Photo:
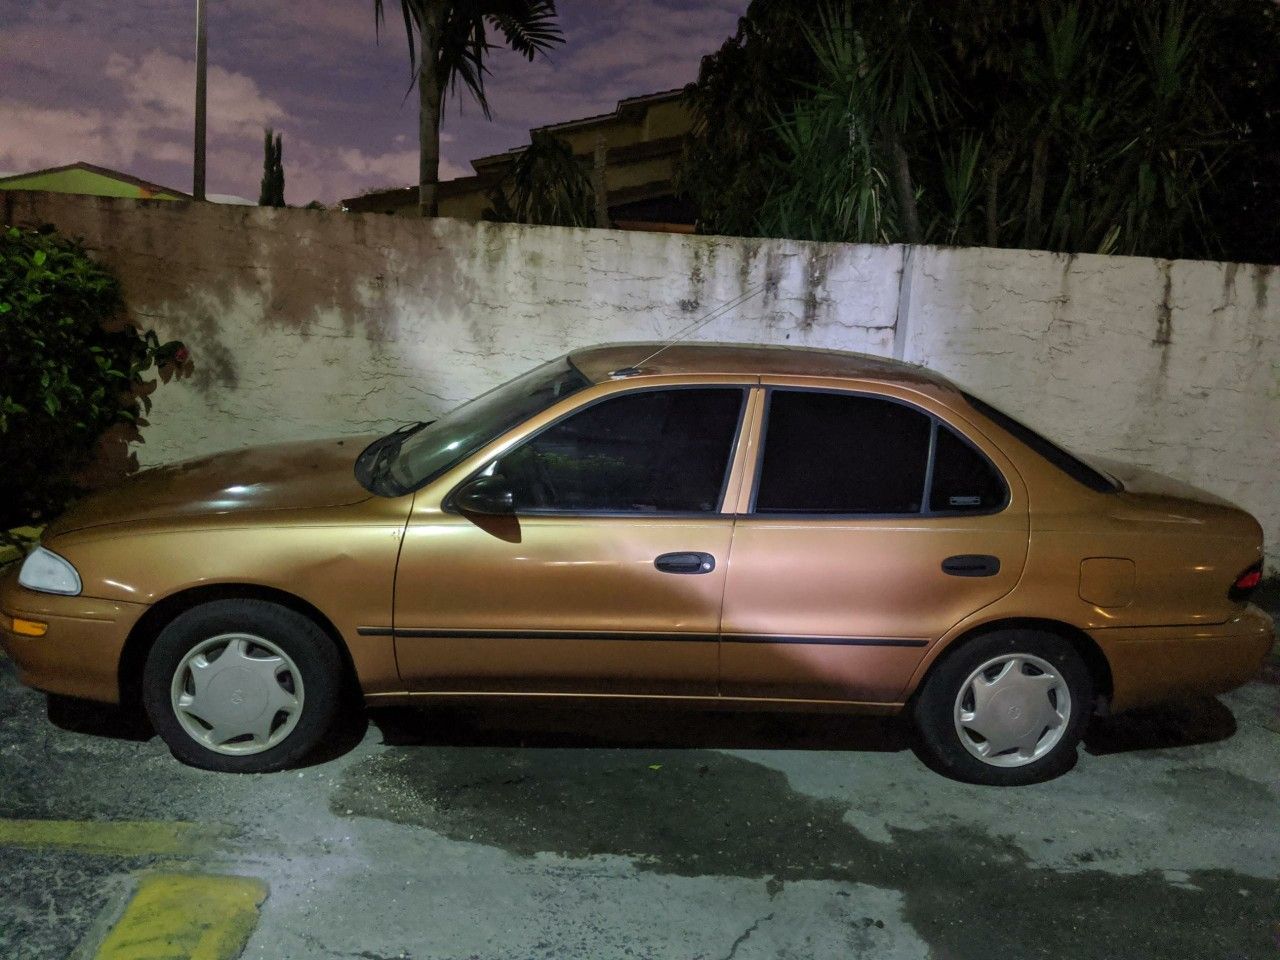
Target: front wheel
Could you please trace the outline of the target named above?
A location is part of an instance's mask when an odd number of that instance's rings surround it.
[[[993,785],[1022,785],[1050,779],[1068,771],[1076,760],[1076,748],[1092,711],[1093,695],[1091,673],[1071,644],[1057,635],[1030,630],[1000,630],[970,640],[945,654],[926,679],[913,708],[923,758],[937,770],[962,781]]]
[[[224,772],[266,772],[291,766],[312,750],[332,727],[341,698],[343,673],[340,657],[330,637],[307,617],[285,607],[265,601],[232,599],[209,602],[182,613],[163,629],[148,655],[143,675],[143,701],[149,719],[176,758],[196,767]]]

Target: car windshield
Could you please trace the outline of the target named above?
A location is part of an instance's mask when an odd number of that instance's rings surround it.
[[[356,465],[356,477],[370,492],[383,496],[400,496],[422,486],[508,430],[566,397],[589,385],[585,377],[564,357],[536,368],[454,409],[436,421],[403,427],[373,442],[361,454]]]

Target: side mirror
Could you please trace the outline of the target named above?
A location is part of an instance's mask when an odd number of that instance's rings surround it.
[[[463,486],[454,496],[454,503],[462,512],[486,515],[510,515],[515,513],[514,492],[505,477],[496,475],[479,477]]]

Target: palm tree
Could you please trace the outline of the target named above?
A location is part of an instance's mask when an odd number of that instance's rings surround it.
[[[471,93],[487,119],[491,114],[485,92],[486,54],[496,46],[488,41],[490,28],[501,34],[507,46],[530,61],[564,40],[557,23],[554,0],[399,0],[409,45],[412,80],[418,86],[420,157],[419,184],[419,211],[422,216],[436,216],[440,151],[440,124],[445,95],[457,92],[460,86]],[[384,18],[384,0],[374,0],[376,25],[380,28]]]
[[[574,155],[570,145],[549,133],[533,131],[530,145],[518,154],[507,173],[494,188],[490,197],[491,206],[483,216],[490,221],[573,227],[608,226],[597,222],[595,193],[589,171],[585,163]]]

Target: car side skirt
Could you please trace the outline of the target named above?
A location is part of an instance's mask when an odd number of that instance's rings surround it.
[[[837,700],[702,696],[673,694],[564,693],[514,691],[474,691],[443,690],[439,691],[407,691],[366,694],[365,699],[369,706],[409,705],[422,706],[428,703],[468,703],[506,700],[526,703],[553,702],[559,705],[587,706],[612,702],[628,702],[646,706],[688,709],[839,713],[888,716],[901,713],[906,704],[899,702],[890,703]]]

